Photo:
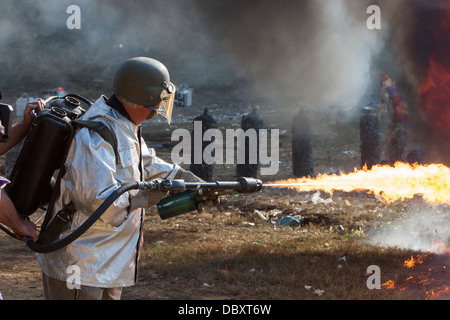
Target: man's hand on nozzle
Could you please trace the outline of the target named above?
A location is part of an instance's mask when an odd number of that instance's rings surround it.
[[[180,168],[176,175],[175,174],[175,179],[181,179],[185,181],[186,182],[198,182],[202,183],[205,182],[205,181],[191,172]],[[220,199],[218,195],[217,197],[213,197],[203,201],[199,202],[198,203],[197,212],[201,213],[202,212],[207,208],[216,207],[220,205]]]

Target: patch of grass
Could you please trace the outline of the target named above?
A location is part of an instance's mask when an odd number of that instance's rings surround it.
[[[177,218],[169,222],[160,222],[156,216],[146,224],[146,244],[140,266],[141,281],[157,284],[164,282],[168,299],[190,299],[219,297],[229,299],[273,299],[277,300],[324,299],[423,299],[427,296],[423,289],[410,294],[406,290],[381,288],[370,290],[367,286],[367,268],[372,265],[377,265],[381,271],[381,279],[382,283],[395,278],[406,278],[403,262],[415,253],[408,250],[380,248],[366,244],[363,236],[348,233],[340,234],[326,226],[303,228],[275,227],[267,223],[260,223],[253,227],[242,226],[243,218],[232,217],[233,223],[220,214],[208,216],[198,215]]]

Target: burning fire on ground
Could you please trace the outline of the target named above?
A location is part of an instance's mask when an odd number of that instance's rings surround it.
[[[404,261],[404,267],[409,268],[413,268],[415,266],[423,263],[423,259],[424,257],[425,256],[419,255],[415,260],[413,256],[411,256],[411,259],[408,259]]]
[[[434,263],[425,263],[427,258],[432,260],[434,258],[430,258],[430,253],[426,253],[424,254],[420,254],[415,257],[411,256],[411,258],[404,261],[403,268],[414,270],[414,274],[407,277],[405,279],[389,280],[382,284],[384,288],[389,290],[398,289],[402,291],[412,288],[422,288],[424,289],[427,300],[442,299],[449,299],[450,287],[448,283],[448,271],[446,267],[442,262]],[[428,264],[419,270],[416,269],[423,264]]]
[[[293,189],[299,192],[307,192],[320,190],[331,194],[335,191],[351,192],[356,191],[365,191],[373,194],[387,204],[400,200],[411,199],[420,195],[424,201],[433,205],[450,205],[450,168],[442,164],[414,165],[399,162],[392,166],[376,165],[370,170],[364,169],[341,175],[319,175],[314,178],[307,178],[289,179],[266,183],[267,186]],[[414,270],[415,274],[402,279],[388,280],[382,284],[383,288],[404,290],[408,288],[422,288],[425,292],[427,299],[446,299],[450,293],[450,289],[446,267],[450,250],[444,242],[435,245],[441,247],[439,251],[445,254],[431,257],[431,253],[422,254],[404,261],[403,268]],[[430,263],[430,261],[440,256],[447,260]],[[420,272],[416,269],[421,266]]]

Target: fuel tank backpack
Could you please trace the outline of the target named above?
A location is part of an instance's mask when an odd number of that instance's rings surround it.
[[[117,159],[116,137],[103,122],[78,120],[86,112],[81,106],[80,99],[90,108],[92,102],[76,94],[69,94],[62,98],[56,97],[48,98],[45,102],[45,108],[38,114],[34,114],[34,119],[32,125],[23,145],[9,179],[12,182],[5,187],[5,191],[11,199],[20,215],[24,218],[29,217],[40,208],[47,210],[42,224],[38,242],[43,243],[50,243],[63,225],[54,226],[46,232],[56,195],[59,189],[60,180],[64,174],[64,164],[72,140],[77,130],[81,128],[86,127],[98,133],[105,140],[112,145]],[[68,209],[75,210],[69,204]],[[54,224],[59,224],[57,219]]]

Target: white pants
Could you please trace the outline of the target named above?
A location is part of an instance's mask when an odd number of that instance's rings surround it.
[[[122,288],[106,288],[83,286],[79,289],[69,289],[66,282],[47,277],[43,272],[42,274],[43,284],[44,298],[47,300],[120,300],[122,291]]]

